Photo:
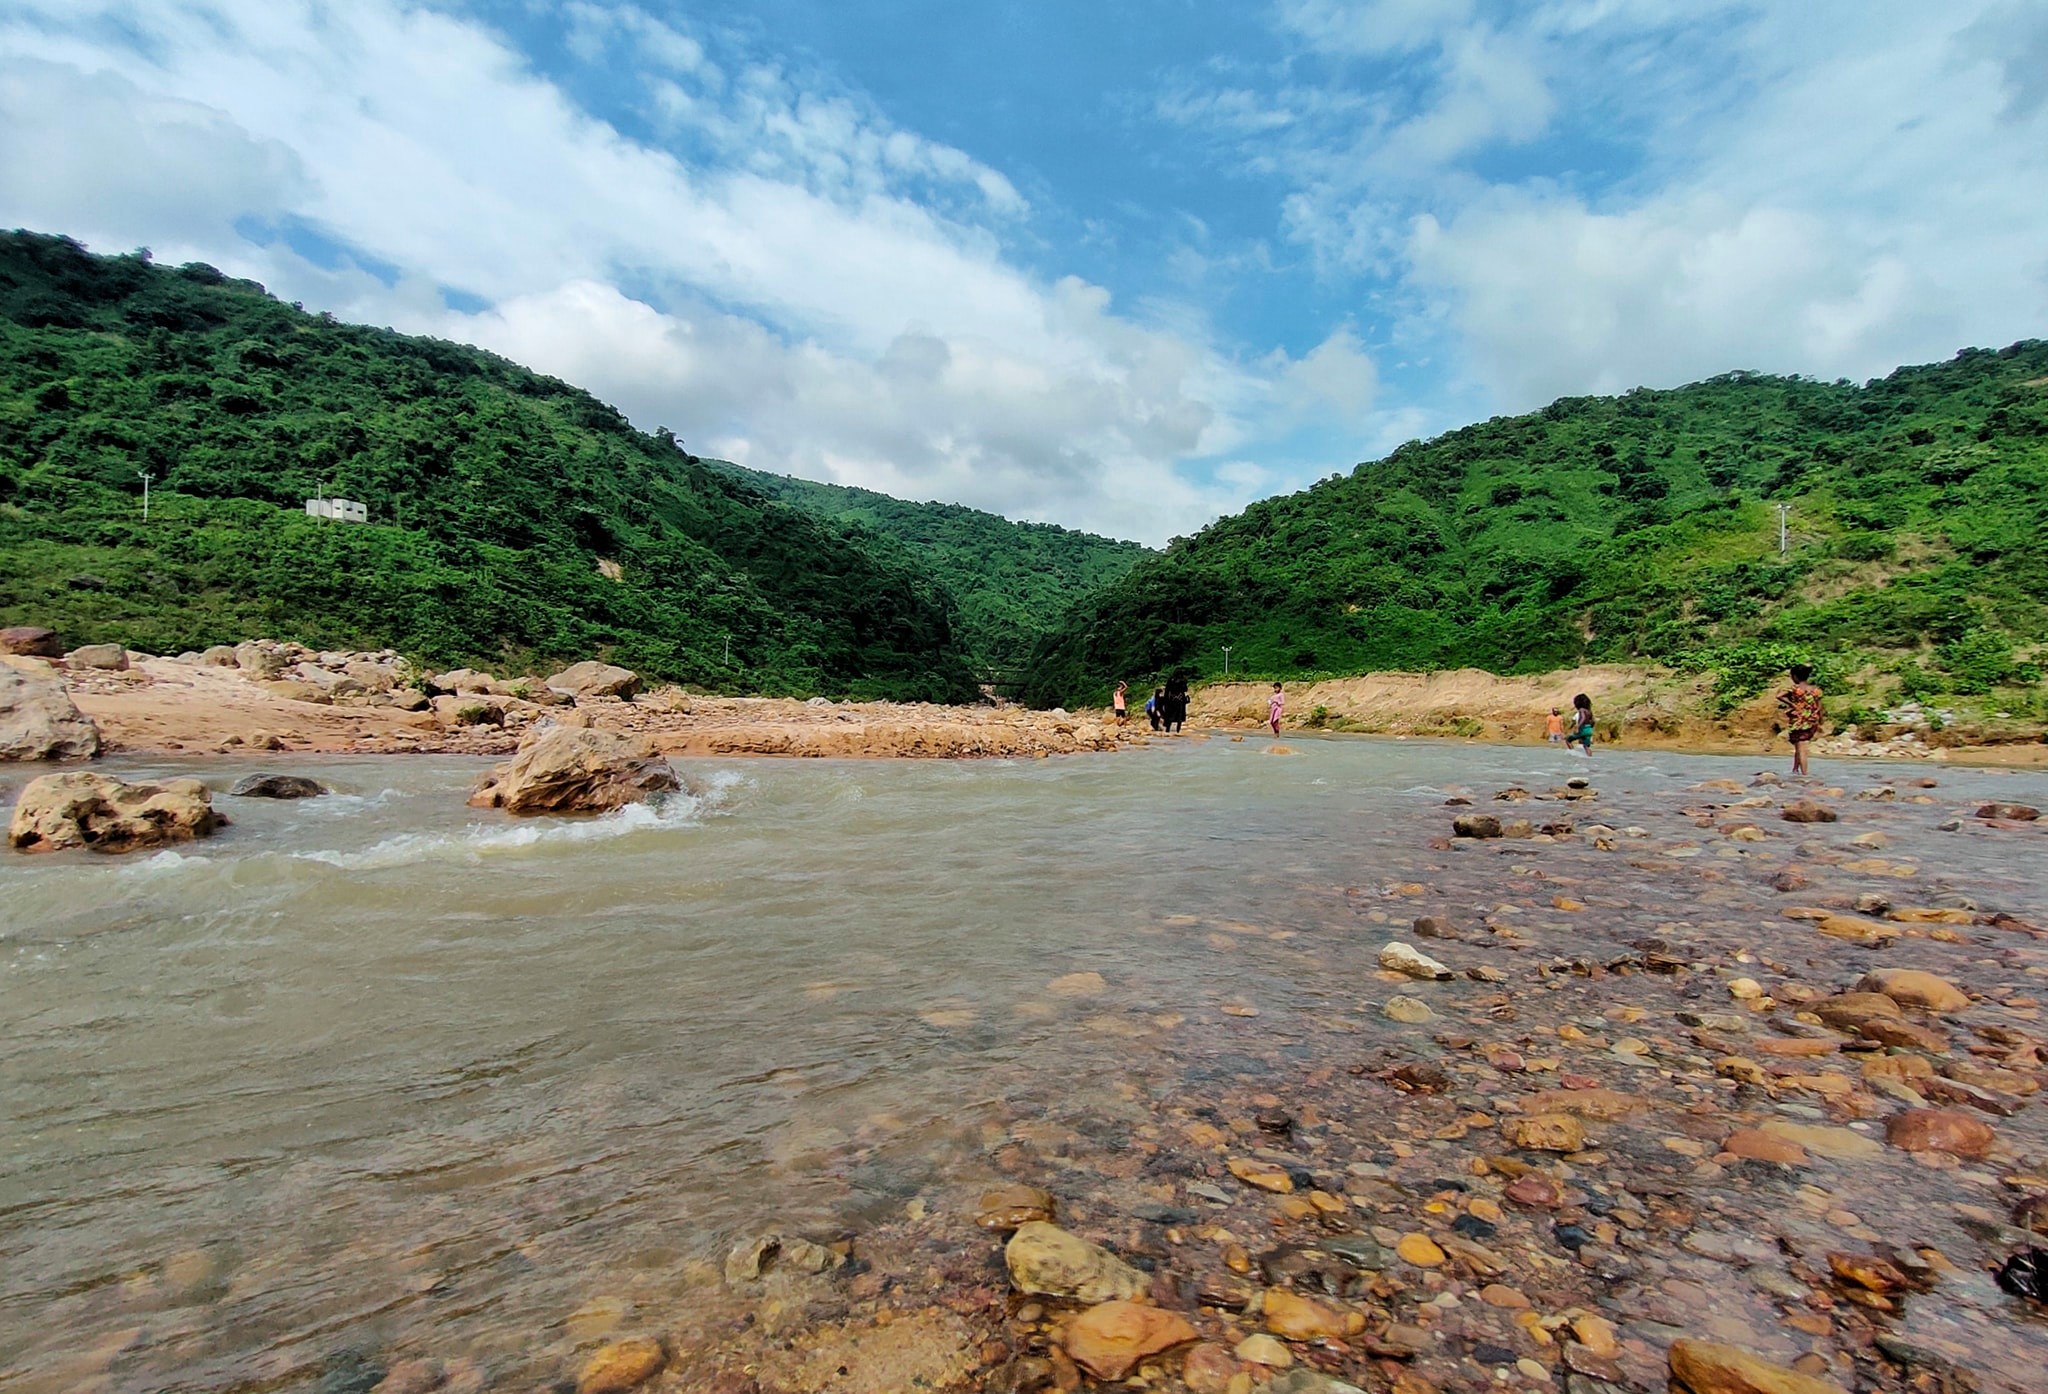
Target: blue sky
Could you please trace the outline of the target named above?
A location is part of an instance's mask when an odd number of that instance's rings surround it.
[[[1414,438],[1567,394],[1679,383],[1738,367],[1854,378],[2048,330],[2048,7],[2028,0],[1787,0],[1336,0],[921,3],[538,0],[0,0],[0,223],[69,233],[104,251],[149,245],[161,260],[204,259],[340,316],[478,343],[592,388],[636,419],[748,464],[1161,542],[1260,495],[1300,486]]]

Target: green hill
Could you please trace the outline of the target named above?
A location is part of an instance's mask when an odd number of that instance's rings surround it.
[[[1143,546],[1048,524],[1019,522],[956,504],[911,502],[869,490],[761,472],[720,461],[707,461],[781,500],[841,524],[861,540],[899,545],[957,600],[961,636],[980,667],[1002,672],[1020,667],[1035,646],[1072,605],[1119,578],[1152,552]]]
[[[2030,340],[2000,351],[1974,350],[1860,386],[1738,372],[1679,389],[1561,400],[1536,413],[1488,421],[1417,443],[1292,495],[1259,502],[1150,558],[1074,612],[1037,648],[1023,696],[1041,705],[1100,701],[1118,676],[1144,682],[1175,669],[1197,679],[1219,676],[1228,643],[1233,674],[1285,680],[1378,670],[1477,667],[1511,675],[1598,661],[1653,661],[1718,672],[1725,701],[1751,694],[1793,654],[1815,658],[1834,677],[1885,675],[1909,693],[1974,692],[2040,681],[2033,660],[2048,632],[2048,343]],[[1788,549],[1780,556],[1777,503],[1790,504]]]
[[[144,255],[97,257],[65,238],[19,232],[0,236],[0,624],[48,624],[72,642],[115,641],[163,653],[266,634],[327,646],[396,647],[433,664],[468,662],[509,669],[596,656],[709,688],[948,700],[971,698],[975,685],[949,597],[912,563],[702,463],[665,431],[646,436],[589,394],[474,348],[342,323],[283,304],[206,266],[156,267]],[[309,519],[302,501],[323,494],[366,502],[370,524]],[[149,520],[142,521],[140,471],[152,475]]]

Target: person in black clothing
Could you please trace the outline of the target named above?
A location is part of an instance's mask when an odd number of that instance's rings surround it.
[[[1168,678],[1165,688],[1163,718],[1168,731],[1178,733],[1185,722],[1189,698],[1187,680],[1183,677]]]

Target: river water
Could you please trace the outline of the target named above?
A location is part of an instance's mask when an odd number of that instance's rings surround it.
[[[444,758],[106,763],[121,776],[199,774],[235,821],[211,842],[127,859],[9,856],[0,869],[0,1390],[366,1388],[391,1352],[422,1351],[521,1379],[560,1371],[618,1316],[714,1283],[716,1260],[751,1232],[857,1235],[954,1186],[1000,1176],[999,1153],[1031,1119],[1089,1132],[1061,1103],[1083,1081],[1118,1081],[1140,1102],[1257,1059],[1316,1060],[1400,1029],[1356,1008],[1375,982],[1371,951],[1416,912],[1486,915],[1514,868],[1428,847],[1449,792],[1549,786],[1588,767],[1548,751],[1353,739],[1291,740],[1292,756],[1220,737],[1107,756],[1016,762],[678,762],[695,792],[665,808],[584,820],[512,820],[463,806],[481,763]],[[1932,824],[1982,796],[2043,802],[2043,778],[1940,769],[1939,807],[1886,809],[1898,836],[1939,837],[1939,887],[2040,921],[2048,912],[2048,866],[1992,836],[1935,834]],[[1720,844],[1679,815],[1680,791],[1708,777],[1750,778],[1759,761],[1599,751],[1590,770],[1665,852],[1727,865],[1772,851]],[[314,775],[338,792],[296,804],[225,797],[232,780],[260,768]],[[1654,870],[1626,873],[1636,907],[1683,917],[1693,894]],[[1829,767],[1852,788],[1927,770]],[[1342,1037],[1319,1036],[1314,1023],[1349,1012]]]

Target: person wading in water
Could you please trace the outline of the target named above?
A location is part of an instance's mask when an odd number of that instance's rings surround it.
[[[1272,692],[1269,702],[1268,721],[1272,734],[1276,736],[1280,735],[1281,723],[1284,710],[1284,696],[1281,682],[1275,682],[1272,687]]]
[[[1810,665],[1798,664],[1788,670],[1794,685],[1779,696],[1778,703],[1784,713],[1788,738],[1793,748],[1793,772],[1801,777],[1809,775],[1808,746],[1820,733],[1825,720],[1822,690],[1811,681],[1813,670]]]

